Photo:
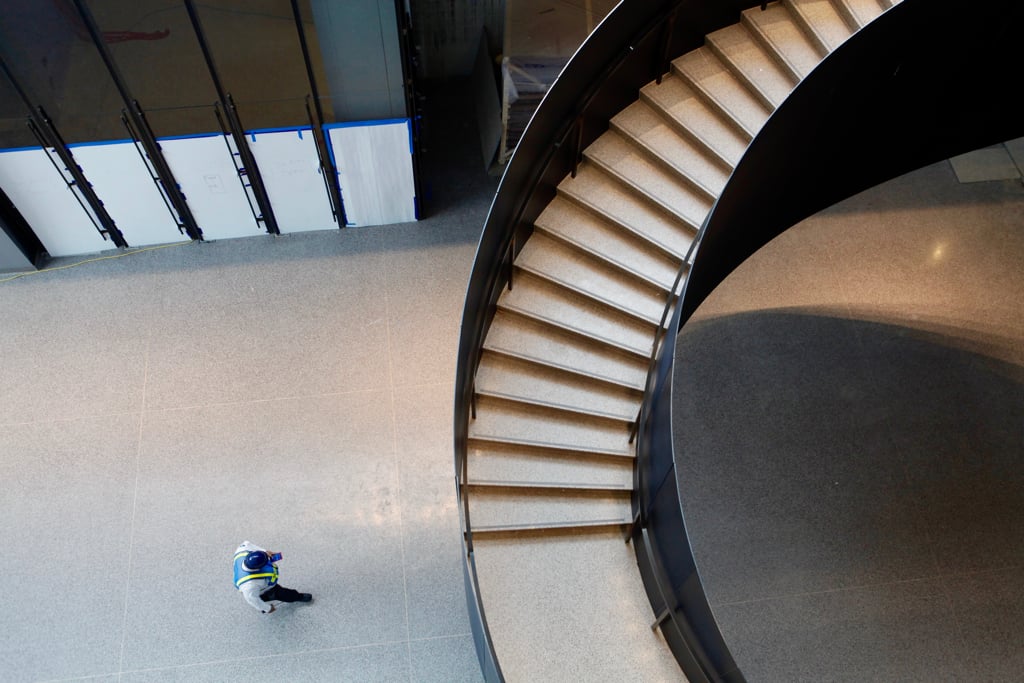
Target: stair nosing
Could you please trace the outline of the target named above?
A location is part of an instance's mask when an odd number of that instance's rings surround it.
[[[650,359],[650,350],[639,349],[601,336],[589,333],[581,329],[569,326],[540,314],[523,309],[515,305],[510,305],[500,297],[496,305],[501,309],[522,316],[539,323],[545,324],[566,332],[641,358]]]
[[[813,25],[794,3],[789,0],[783,0],[784,5],[793,18],[794,22],[809,39],[814,45],[818,52],[822,55],[822,59],[832,51],[821,34],[820,35]]]
[[[535,229],[539,230],[552,239],[561,242],[570,247],[580,251],[610,267],[616,269],[624,274],[642,281],[653,288],[668,293],[672,285],[666,285],[635,269],[583,243],[560,231],[544,225],[539,218],[534,224]]]
[[[664,213],[677,222],[681,223],[695,232],[700,230],[703,219],[698,223],[683,215],[660,199],[646,192],[638,183],[624,175],[615,168],[584,150],[583,155],[586,161],[596,167],[622,185],[633,195]],[[709,200],[714,205],[714,198],[704,198]]]
[[[532,266],[516,263],[515,267],[520,270],[568,291],[611,309],[644,324],[650,325],[657,328],[659,321],[648,317],[642,313],[625,308],[620,305],[605,299],[562,280],[555,275],[544,272]]]
[[[687,83],[707,105],[720,115],[725,122],[741,133],[746,139],[747,146],[756,135],[758,131],[749,131],[740,119],[734,114],[716,97],[699,83],[690,77],[672,62],[672,73]]]
[[[630,524],[632,520],[627,518],[622,519],[584,520],[573,522],[529,523],[524,524],[471,526],[472,534],[481,533],[511,531],[520,531],[569,529],[589,527],[622,526]]]
[[[681,120],[673,116],[659,103],[641,89],[639,99],[643,101],[649,106],[675,130],[680,133],[685,135],[691,140],[703,148],[723,165],[731,171],[735,168],[734,164],[719,150],[710,142],[706,140]],[[671,77],[676,77],[674,73],[669,72]],[[731,123],[726,125],[734,127]]]
[[[650,244],[671,258],[682,263],[685,259],[685,252],[680,253],[661,241],[634,228],[621,219],[606,213],[585,198],[567,188],[560,185],[557,191],[559,195],[564,197],[581,208],[627,231]],[[689,228],[688,223],[685,227]]]
[[[565,413],[630,424],[635,420],[635,416],[625,416],[621,414],[616,414],[575,406],[552,402],[506,393],[491,389],[484,389],[476,388],[476,395],[521,405],[532,406],[554,411],[558,413]]]
[[[492,443],[497,443],[544,449],[554,450],[591,455],[595,455],[635,460],[635,453],[626,453],[606,449],[587,447],[576,445],[558,444],[533,440],[485,434],[469,434],[466,439]]]
[[[612,117],[609,122],[610,129],[619,135],[629,144],[651,161],[689,186],[696,192],[702,195],[713,203],[719,195],[694,178],[691,177],[680,168],[658,153],[656,149],[628,131]],[[715,166],[720,166],[720,161],[716,155],[709,159]],[[670,128],[674,134],[680,135],[674,128]]]
[[[742,69],[714,39],[710,33],[706,39],[705,44],[719,59],[742,85],[764,106],[773,112],[779,105],[772,102],[767,92]]]
[[[846,0],[833,0],[832,4],[835,8],[837,12],[854,34],[863,27],[860,23],[859,19],[853,9]]]
[[[576,482],[534,482],[519,480],[481,480],[472,479],[462,482],[462,486],[482,488],[521,489],[535,489],[549,491],[567,490],[577,492],[631,493],[634,489],[628,485],[582,483]]]
[[[551,369],[573,374],[587,379],[604,383],[619,388],[643,392],[643,386],[638,386],[587,370],[544,360],[516,350],[494,345],[489,347],[485,338],[483,349],[488,352]]]
[[[747,16],[749,15],[745,12],[741,14],[741,22],[745,25],[752,35],[775,61],[798,85],[803,78],[794,64],[781,52],[781,48],[775,44],[755,21]],[[799,26],[796,27],[801,30]]]

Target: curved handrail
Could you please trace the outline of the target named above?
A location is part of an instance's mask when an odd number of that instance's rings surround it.
[[[1024,8],[1010,0],[982,0],[965,16],[963,3],[952,0],[905,0],[831,53],[790,95],[751,142],[694,240],[692,264],[683,264],[678,277],[684,284],[670,322],[654,349],[636,430],[638,438],[633,537],[643,578],[660,623],[672,624],[663,633],[681,663],[686,655],[699,661],[697,670],[685,670],[690,680],[744,681],[722,639],[703,591],[687,535],[676,478],[671,419],[674,354],[679,330],[704,299],[742,261],[784,230],[818,211],[871,186],[941,159],[1024,134],[1024,122],[1019,115],[1022,95],[1006,85],[1014,78],[1012,34],[1024,23]],[[934,100],[950,81],[966,90],[937,108]],[[693,618],[706,618],[711,629],[694,633]],[[662,563],[671,560],[677,565],[667,578]],[[663,532],[668,542],[659,545],[650,532]],[[670,299],[663,313],[663,322],[673,303]],[[652,514],[660,519],[649,527]]]
[[[736,22],[741,10],[760,4],[755,0],[623,0],[600,24],[571,59],[536,110],[505,171],[482,233],[468,287],[460,334],[454,398],[454,441],[456,484],[464,546],[464,565],[472,625],[481,663],[488,680],[502,680],[476,583],[476,574],[466,481],[468,422],[474,411],[474,381],[482,350],[483,341],[501,291],[511,280],[512,264],[519,248],[531,234],[533,222],[554,195],[557,184],[575,169],[583,149],[607,129],[609,119],[633,101],[639,88],[666,72],[669,58],[700,46],[706,34]]]

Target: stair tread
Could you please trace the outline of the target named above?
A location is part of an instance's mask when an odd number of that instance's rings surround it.
[[[631,504],[628,496],[624,496],[622,491],[579,492],[570,490],[534,490],[493,488],[473,490],[469,496],[471,528],[475,531],[481,528],[563,525],[600,522],[611,522],[615,520],[629,520],[631,516]]]
[[[607,221],[562,197],[556,196],[548,205],[535,222],[536,227],[551,235],[587,250],[623,268],[643,275],[667,289],[672,286],[680,264],[643,239],[613,223]]]
[[[563,452],[546,449],[533,449],[513,444],[504,445],[470,440],[467,451],[467,470],[470,481],[479,480],[533,482],[541,483],[558,482],[571,482],[591,486],[613,486],[631,488],[633,481],[633,460],[626,458],[592,457],[575,452]]]
[[[626,225],[677,257],[681,262],[699,226],[686,226],[632,193],[614,179],[585,160],[579,167],[576,178],[567,177],[558,186],[559,192],[607,217],[612,221]]]
[[[755,38],[748,28],[741,23],[727,27],[708,35],[707,39],[749,83],[753,85],[767,102],[776,108],[789,95],[796,82],[775,60]]]
[[[698,190],[678,176],[649,158],[614,130],[609,130],[592,143],[584,152],[585,157],[602,166],[621,181],[650,196],[660,205],[666,207],[690,225],[697,227],[701,225],[710,210],[712,201],[709,193]]]
[[[603,342],[643,356],[649,355],[653,342],[655,326],[642,323],[555,285],[527,274],[520,273],[516,276],[513,289],[504,291],[498,301],[499,308],[506,308],[592,338],[596,342]]]
[[[598,451],[612,455],[633,456],[633,446],[628,443],[629,427],[617,422],[583,416],[522,404],[502,402],[488,397],[480,397],[477,402],[477,418],[469,422],[469,436],[473,438],[505,441],[509,443],[545,445],[566,450]]]
[[[794,12],[800,16],[823,43],[830,52],[835,49],[849,38],[853,31],[830,0],[787,0]]]
[[[517,356],[536,362],[570,371],[574,371],[642,390],[646,379],[646,362],[634,356],[630,356],[593,343],[582,337],[536,321],[499,310],[495,314],[484,344],[485,349]]]
[[[728,170],[702,147],[674,130],[665,120],[644,101],[638,100],[612,118],[611,125],[623,135],[629,137],[635,145],[673,170],[706,190],[711,196],[718,197],[728,179]]]
[[[564,529],[569,530],[582,528],[624,525],[630,524],[632,520],[628,514],[623,517],[618,517],[603,519],[588,519],[544,522],[500,523],[478,525],[474,519],[472,526],[473,533],[483,533],[505,531],[523,531]]]
[[[744,22],[774,48],[776,54],[798,74],[803,78],[815,68],[824,56],[824,52],[818,48],[796,22],[789,9],[781,3],[772,3],[764,12],[757,7],[745,10],[742,15]]]
[[[552,238],[541,232],[535,232],[523,247],[515,262],[516,266],[536,274],[545,276],[586,296],[590,296],[630,313],[641,319],[656,323],[663,311],[667,297],[660,291],[643,282],[620,271],[615,270],[580,251]]]
[[[626,421],[634,419],[639,409],[640,395],[637,391],[612,386],[567,373],[492,353],[485,353],[478,368],[475,385],[477,392],[517,398],[543,405],[552,404],[587,412],[618,416]]]
[[[721,61],[708,47],[702,47],[676,58],[672,62],[673,70],[687,79],[691,86],[701,91],[724,115],[728,116],[751,138],[759,131],[768,117],[770,112]]]
[[[729,122],[715,111],[683,80],[672,74],[666,74],[660,84],[652,82],[641,88],[641,98],[663,114],[666,118],[710,150],[731,167],[736,165],[744,152],[749,140]]]
[[[463,484],[469,487],[491,490],[499,489],[535,491],[542,493],[556,494],[561,492],[590,493],[631,493],[632,489],[627,484],[602,484],[582,483],[574,481],[540,481],[501,479],[485,479],[471,478]]]
[[[883,11],[883,6],[876,0],[839,0],[844,3],[855,19],[859,27],[865,26],[879,16]]]

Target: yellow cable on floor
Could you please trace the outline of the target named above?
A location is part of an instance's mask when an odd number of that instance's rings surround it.
[[[90,263],[104,260],[120,258],[143,252],[192,244],[193,242],[189,241],[136,249],[118,254],[93,258],[62,266],[33,271],[29,271],[17,274],[0,280],[0,283],[8,282],[26,276],[57,271],[71,268]]]

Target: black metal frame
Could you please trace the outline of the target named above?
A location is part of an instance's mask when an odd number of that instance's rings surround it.
[[[463,473],[467,451],[468,425],[474,401],[475,378],[484,339],[503,287],[507,284],[517,252],[530,236],[534,220],[555,194],[557,184],[576,167],[582,150],[607,129],[609,119],[635,100],[638,88],[661,76],[666,54],[680,54],[700,46],[706,34],[736,22],[741,10],[761,3],[749,0],[627,0],[619,4],[596,29],[572,58],[540,104],[507,166],[491,209],[478,247],[464,308],[455,385],[454,440],[456,481],[466,550],[464,572],[467,577],[467,595],[478,654],[483,671],[500,671],[488,633],[483,607],[476,587],[471,528]],[[682,663],[685,653],[675,652],[687,674],[701,671],[698,662]],[[673,31],[665,31],[666,24],[671,24]]]
[[[4,60],[0,56],[0,68],[29,112],[27,124],[58,174],[71,192],[95,228],[104,239],[110,239],[116,247],[123,248],[128,246],[123,235],[86,178],[56,127],[42,106],[33,106],[27,94],[16,79]],[[53,159],[48,148],[56,154],[72,179],[70,181]]]
[[[84,0],[72,0],[76,9],[124,103],[123,113],[127,118],[134,133],[132,137],[141,144],[161,184],[163,193],[177,213],[179,226],[184,227],[187,235],[194,240],[202,240],[202,232],[196,221],[151,129],[140,105],[132,96],[112,56],[107,48],[96,22]]]
[[[319,91],[317,86],[298,0],[291,0],[293,17],[300,44],[314,107],[310,111],[308,97],[306,104],[307,114],[309,118],[320,165],[335,221],[339,223],[339,228],[343,228],[348,224],[337,170],[330,155],[325,135],[323,131],[324,120]],[[313,111],[317,119],[313,120]]]
[[[672,626],[661,630],[678,657],[687,648],[701,670],[686,675],[692,680],[743,682],[743,676],[721,638],[703,590],[696,562],[689,544],[676,471],[676,457],[672,421],[674,354],[678,332],[707,295],[742,261],[773,238],[806,217],[860,191],[901,174],[954,155],[1024,134],[1024,120],[1019,116],[1024,99],[1020,90],[1008,86],[1017,76],[1014,62],[1015,36],[1024,24],[1024,8],[1011,0],[980,0],[967,10],[958,0],[905,0],[831,53],[787,98],[752,141],[698,234],[690,274],[650,371],[638,426],[635,544],[644,581],[660,619]],[[949,98],[949,83],[957,84],[957,97]]]
[[[250,148],[235,104],[230,94],[225,89],[218,73],[196,9],[193,0],[183,0],[184,5],[218,97],[218,103],[214,106],[218,121],[223,133],[224,121],[221,117],[221,110],[237,151],[232,152],[229,144],[228,150],[237,171],[239,179],[257,225],[262,222],[269,234],[281,234],[261,173]],[[258,215],[249,198],[250,188],[260,210]],[[236,153],[243,164],[240,168],[235,161]]]

